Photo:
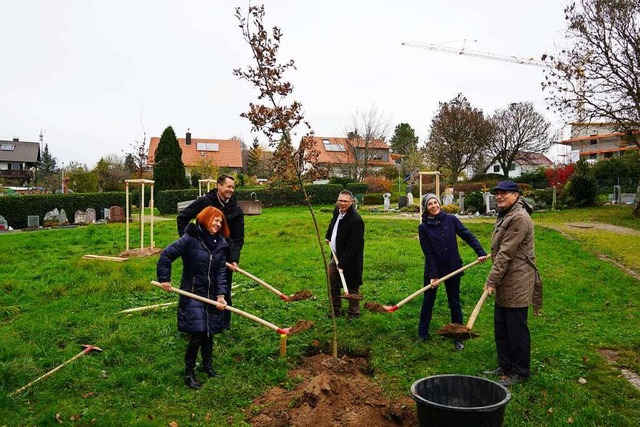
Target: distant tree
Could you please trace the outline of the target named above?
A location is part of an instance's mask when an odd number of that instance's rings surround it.
[[[189,184],[186,178],[185,169],[181,156],[182,152],[173,128],[169,125],[163,132],[159,141],[154,158],[155,164],[153,170],[153,178],[155,182],[155,189],[158,191],[164,190],[188,188]]]
[[[405,155],[408,155],[417,151],[419,139],[415,134],[415,130],[407,123],[401,123],[395,127],[394,133],[390,140],[390,146],[394,153]]]
[[[112,191],[124,191],[125,185],[124,181],[128,178],[129,174],[125,167],[125,164],[122,158],[116,155],[109,155],[101,158],[96,165],[93,171],[95,172],[99,192]]]
[[[247,162],[247,174],[251,176],[258,176],[261,169],[261,165],[263,161],[263,156],[264,152],[262,148],[259,143],[257,138],[255,138],[251,147],[248,153]]]
[[[134,151],[126,154],[124,166],[126,170],[138,179],[144,178],[148,170],[148,150],[146,138],[146,132],[142,120],[142,112],[141,110],[140,121],[143,136],[142,139],[133,141],[130,145]]]
[[[64,168],[65,172],[65,178],[68,179],[68,188],[76,193],[90,193],[98,191],[98,183],[96,173],[88,169],[88,168],[85,164],[74,161],[72,161]]]
[[[462,94],[458,94],[455,98],[448,102],[440,102],[438,112],[432,120],[430,132],[426,145],[425,153],[428,161],[437,168],[450,169],[452,180],[456,180],[460,173],[467,168],[488,145],[493,135],[493,126],[481,109],[473,108],[467,99]]]
[[[542,58],[549,63],[542,86],[550,94],[547,98],[552,107],[567,117],[568,121],[605,121],[615,123],[618,130],[627,134],[624,142],[640,147],[638,132],[640,125],[640,63],[640,2],[636,0],[578,0],[565,7],[566,34],[567,44],[557,55],[546,55]],[[640,217],[640,196],[633,214]]]
[[[48,144],[45,144],[38,167],[36,174],[36,184],[47,188],[53,192],[56,188],[60,188],[59,178],[55,184],[58,168],[56,159],[51,154],[48,147]]]
[[[357,110],[352,116],[347,135],[347,154],[349,165],[348,172],[351,177],[360,181],[369,174],[368,166],[372,156],[371,144],[376,140],[385,141],[388,132],[389,122],[382,111],[379,110],[377,106],[373,105],[367,110]]]
[[[570,205],[578,207],[584,207],[592,205],[596,198],[597,194],[597,188],[596,181],[589,163],[585,160],[581,160],[576,163],[574,171],[565,188],[568,194],[567,203]]]
[[[511,103],[508,108],[496,111],[491,120],[493,124],[494,132],[486,151],[492,159],[500,164],[506,178],[510,177],[509,172],[518,160],[528,160],[532,153],[542,153],[548,149],[552,142],[549,137],[550,124],[540,113],[536,112],[532,103],[527,102]]]

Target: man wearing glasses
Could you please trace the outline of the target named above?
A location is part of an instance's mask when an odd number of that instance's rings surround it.
[[[325,238],[338,258],[338,263],[332,258],[329,264],[329,274],[334,315],[338,318],[342,313],[342,301],[340,297],[340,291],[342,287],[339,275],[338,268],[342,269],[350,295],[358,296],[360,287],[362,283],[364,242],[364,223],[361,217],[354,208],[354,196],[349,190],[343,190],[338,197],[331,222],[327,230]],[[348,298],[348,318],[357,318],[360,314],[358,298]]]
[[[530,334],[527,323],[529,305],[533,303],[536,308],[541,304],[541,297],[534,302],[534,289],[536,285],[537,271],[535,264],[534,241],[534,226],[531,216],[532,208],[520,195],[520,190],[515,182],[507,180],[499,183],[492,191],[495,195],[499,213],[494,228],[491,241],[491,250],[492,268],[485,283],[485,288],[490,295],[495,293],[494,318],[494,333],[499,366],[491,371],[485,371],[484,374],[501,376],[499,383],[510,386],[526,380],[530,374]]]

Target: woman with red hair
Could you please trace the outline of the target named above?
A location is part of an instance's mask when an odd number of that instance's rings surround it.
[[[222,212],[215,207],[207,207],[197,215],[195,224],[188,224],[183,236],[164,249],[161,254],[157,264],[157,280],[162,283],[166,291],[171,289],[171,265],[178,257],[182,257],[183,267],[180,289],[210,299],[214,299],[226,306],[225,296],[229,285],[226,280],[226,252],[229,245],[226,239],[229,235],[229,228]],[[199,350],[202,358],[202,369],[210,378],[218,375],[212,368],[213,335],[223,332],[223,318],[224,306],[218,307],[181,295],[179,299],[177,318],[178,330],[188,334],[189,340],[185,356],[185,382],[188,387],[198,389],[201,385],[195,374],[196,358]]]

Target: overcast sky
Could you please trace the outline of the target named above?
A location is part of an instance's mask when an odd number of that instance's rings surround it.
[[[0,35],[0,140],[16,137],[26,141],[39,141],[40,129],[52,155],[60,162],[78,161],[92,168],[103,155],[131,153],[134,142],[143,138],[142,123],[148,136],[159,136],[169,124],[181,138],[189,127],[194,138],[229,138],[237,135],[249,145],[253,138],[248,121],[238,117],[256,97],[256,91],[248,83],[233,76],[232,70],[252,63],[248,46],[243,40],[234,15],[236,5],[246,11],[248,2],[213,0],[24,0],[3,2]],[[564,34],[563,0],[357,0],[347,1],[265,0],[267,26],[279,26],[283,32],[281,60],[294,59],[297,69],[286,75],[294,85],[293,98],[303,103],[307,119],[318,136],[343,136],[354,113],[376,106],[389,120],[391,134],[397,123],[410,123],[423,143],[438,105],[463,93],[474,107],[482,108],[488,114],[513,102],[529,101],[558,128],[563,121],[547,111],[540,85],[544,75],[541,68],[401,46],[402,42],[414,41],[461,48],[465,38],[467,49],[531,58],[556,51]]]

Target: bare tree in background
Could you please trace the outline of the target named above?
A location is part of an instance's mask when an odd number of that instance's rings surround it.
[[[134,172],[137,179],[142,179],[147,171],[148,149],[146,137],[146,131],[142,119],[142,111],[141,109],[140,119],[140,123],[142,130],[143,134],[143,138],[140,140],[136,140],[132,143],[128,144],[133,148],[133,153],[127,153],[127,157],[133,160],[133,163],[135,170]]]
[[[478,155],[486,149],[493,134],[493,126],[481,109],[473,108],[467,99],[462,94],[458,94],[455,98],[448,102],[440,102],[438,114],[432,119],[430,133],[426,143],[425,152],[428,162],[437,168],[447,168],[451,173],[451,180],[455,181],[462,171],[472,164]]]
[[[638,136],[640,119],[640,0],[578,0],[565,8],[565,19],[567,26],[565,36],[570,46],[555,55],[546,55],[542,58],[549,63],[542,86],[549,94],[547,98],[552,107],[571,120],[586,121],[606,121],[614,123],[626,136],[622,142],[640,147]],[[640,218],[640,186],[634,215]]]
[[[369,109],[364,111],[358,110],[352,116],[347,132],[347,155],[350,167],[350,176],[360,181],[368,175],[368,165],[372,155],[372,146],[377,141],[385,141],[390,126],[389,121],[379,109],[373,104]]]
[[[550,124],[540,113],[536,112],[532,103],[527,102],[509,104],[508,108],[496,111],[491,119],[494,129],[494,135],[489,144],[487,150],[488,156],[499,163],[504,173],[505,177],[509,178],[509,172],[519,159],[526,162],[532,158],[532,154],[543,153],[549,148],[552,142],[549,137]]]
[[[251,122],[253,131],[261,131],[268,139],[271,147],[277,147],[274,155],[275,175],[281,184],[289,184],[296,190],[301,191],[312,218],[325,269],[327,295],[331,305],[327,258],[324,247],[324,240],[320,233],[313,207],[303,184],[304,180],[313,177],[315,171],[306,167],[315,163],[319,154],[316,148],[310,126],[304,119],[302,104],[295,100],[287,105],[287,97],[293,93],[293,86],[284,77],[285,72],[291,69],[295,69],[293,60],[283,63],[278,62],[278,54],[282,32],[278,27],[273,27],[270,32],[264,26],[265,11],[263,6],[249,6],[246,18],[242,14],[240,8],[236,8],[236,16],[244,38],[250,47],[256,66],[248,66],[244,69],[234,69],[234,75],[251,83],[258,91],[259,104],[250,103],[249,111],[240,115]],[[296,149],[293,145],[292,138],[294,130],[302,124],[308,131]],[[337,330],[335,318],[333,315],[333,357],[337,358]]]

